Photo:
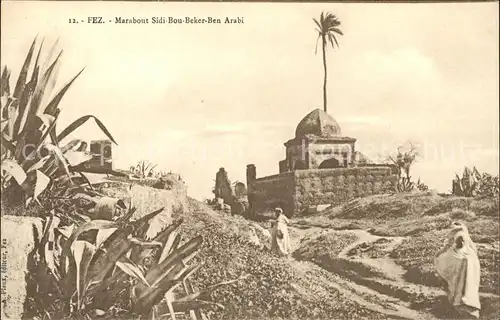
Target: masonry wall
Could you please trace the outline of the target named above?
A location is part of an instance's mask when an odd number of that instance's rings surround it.
[[[101,168],[113,170],[114,166],[113,167],[112,154],[112,142],[108,140],[100,140],[96,141],[90,141],[90,152],[92,155],[92,159],[86,164],[92,168]]]
[[[250,209],[255,213],[268,212],[279,206],[283,209],[285,214],[290,215],[294,210],[294,174],[292,171],[261,178],[252,181],[248,189],[249,191],[249,202],[251,207]]]
[[[390,167],[384,166],[369,166],[365,167],[326,169],[315,169],[294,171],[294,204],[295,214],[311,206],[326,204],[339,204],[350,200],[357,197],[362,197],[373,194],[378,194],[388,190],[393,190],[397,180],[397,176],[392,172]]]
[[[299,160],[303,164],[303,168],[306,168],[307,162],[306,149],[306,145],[300,144],[295,144],[287,147],[287,156],[288,164],[287,162],[288,168],[289,170],[293,170],[297,167],[297,163]]]
[[[345,162],[344,161],[343,153],[345,152],[349,165],[352,161],[352,149],[351,144],[346,143],[344,144],[328,144],[311,144],[309,147],[309,168],[316,169],[320,166],[323,161],[333,158],[337,159],[341,163]]]

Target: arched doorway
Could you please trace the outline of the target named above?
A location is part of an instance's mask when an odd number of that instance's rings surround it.
[[[328,159],[322,162],[319,166],[320,169],[334,168],[338,168],[342,166],[341,165],[340,162],[336,159],[334,158],[330,158],[332,159]]]

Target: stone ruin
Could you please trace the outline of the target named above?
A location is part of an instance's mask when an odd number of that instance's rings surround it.
[[[92,168],[113,170],[114,168],[112,156],[112,147],[113,143],[107,139],[105,140],[96,140],[90,142],[90,151],[92,158],[86,165],[87,167]]]
[[[244,215],[248,208],[248,201],[246,195],[247,191],[244,183],[240,182],[236,182],[233,189],[227,173],[224,168],[220,168],[216,175],[215,186],[213,191],[215,198],[214,202],[216,209],[225,211],[230,213],[234,215]]]
[[[224,203],[230,205],[233,199],[233,192],[227,173],[224,168],[220,168],[216,175],[214,192],[215,198],[223,199]]]
[[[247,190],[245,184],[241,182],[236,182],[234,185],[234,191],[236,198],[242,198],[246,197],[247,193]]]

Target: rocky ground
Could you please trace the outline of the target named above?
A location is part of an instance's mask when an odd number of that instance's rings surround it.
[[[465,221],[479,250],[482,272],[481,287],[482,319],[496,319],[500,310],[498,286],[499,246],[499,225],[498,204],[493,200],[474,200],[452,197],[443,197],[426,192],[405,195],[375,196],[353,201],[342,207],[332,208],[312,216],[293,218],[290,228],[293,253],[288,259],[274,257],[269,251],[270,241],[267,230],[271,225],[267,222],[258,223],[214,211],[204,204],[189,198],[180,205],[173,205],[172,219],[184,218],[183,235],[186,239],[202,233],[205,242],[198,259],[206,263],[194,278],[195,285],[201,288],[245,275],[250,276],[234,285],[221,288],[212,294],[212,299],[225,306],[225,310],[214,310],[208,313],[214,319],[447,319],[455,317],[446,300],[443,283],[435,273],[432,259],[443,243],[449,223],[454,220]],[[253,243],[250,230],[251,225],[256,229],[260,246]]]
[[[406,195],[382,196],[374,196],[353,201],[342,207],[334,208],[313,216],[296,220],[293,227],[308,230],[316,230],[315,234],[320,234],[312,239],[304,239],[300,248],[293,253],[294,257],[299,260],[311,261],[350,282],[347,287],[353,290],[357,287],[361,294],[371,293],[384,303],[392,303],[418,313],[409,318],[430,318],[449,319],[455,317],[446,300],[443,282],[436,273],[433,264],[434,255],[442,246],[451,221],[458,220],[465,222],[478,249],[481,267],[480,295],[482,306],[482,319],[497,319],[500,311],[499,290],[499,227],[498,200],[492,199],[473,200],[455,197],[444,197],[427,193],[415,193]],[[341,249],[333,244],[341,244]]]
[[[154,203],[163,203],[155,198],[160,195],[171,202],[170,208],[171,220],[185,219],[180,229],[184,241],[199,234],[203,235],[204,244],[196,259],[205,264],[193,277],[193,284],[200,289],[225,281],[247,276],[245,279],[231,285],[222,287],[212,294],[211,299],[222,305],[225,309],[215,309],[207,312],[211,319],[389,319],[401,318],[398,313],[380,307],[375,303],[369,302],[350,291],[344,289],[340,284],[345,282],[341,277],[309,261],[299,261],[291,257],[287,259],[275,257],[269,252],[270,242],[269,234],[266,230],[270,225],[265,222],[259,224],[246,220],[239,216],[232,216],[214,211],[206,205],[195,200],[187,198],[180,206],[177,202],[180,198],[171,196],[168,191],[157,191],[150,193],[146,187],[134,187],[132,198],[145,198],[149,195],[148,207],[153,209]],[[294,248],[298,247],[303,236],[310,235],[309,231],[291,228]],[[255,227],[260,245],[254,243],[251,238],[250,226]],[[114,195],[119,195],[114,188]]]
[[[211,299],[224,307],[207,311],[210,319],[447,319],[455,317],[447,303],[443,284],[434,271],[432,259],[444,240],[449,222],[462,219],[468,225],[472,238],[477,243],[481,264],[481,287],[482,319],[496,319],[499,311],[499,224],[498,203],[491,199],[474,200],[423,193],[387,196],[376,196],[355,200],[343,206],[329,209],[311,216],[292,218],[290,229],[293,253],[287,258],[274,257],[270,252],[269,222],[253,222],[240,217],[214,211],[208,206],[175,191],[153,189],[145,186],[113,185],[101,190],[109,195],[123,197],[139,209],[136,214],[143,215],[164,206],[167,210],[158,217],[157,226],[182,218],[181,234],[184,241],[199,234],[203,235],[204,244],[196,260],[205,264],[193,277],[194,286],[201,289],[221,282],[247,276],[242,280],[212,292]],[[252,235],[252,226],[257,237]]]

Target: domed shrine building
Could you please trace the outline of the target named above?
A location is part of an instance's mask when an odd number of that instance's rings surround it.
[[[284,143],[286,150],[286,158],[279,162],[279,174],[260,178],[256,178],[256,167],[252,164],[247,165],[247,178],[248,198],[251,212],[255,213],[269,210],[280,205],[288,216],[305,211],[318,205],[339,204],[357,197],[361,197],[372,194],[382,193],[394,188],[397,178],[393,167],[383,164],[375,164],[355,149],[355,138],[342,135],[341,129],[335,119],[321,109],[316,109],[304,117],[297,126],[294,138]]]

